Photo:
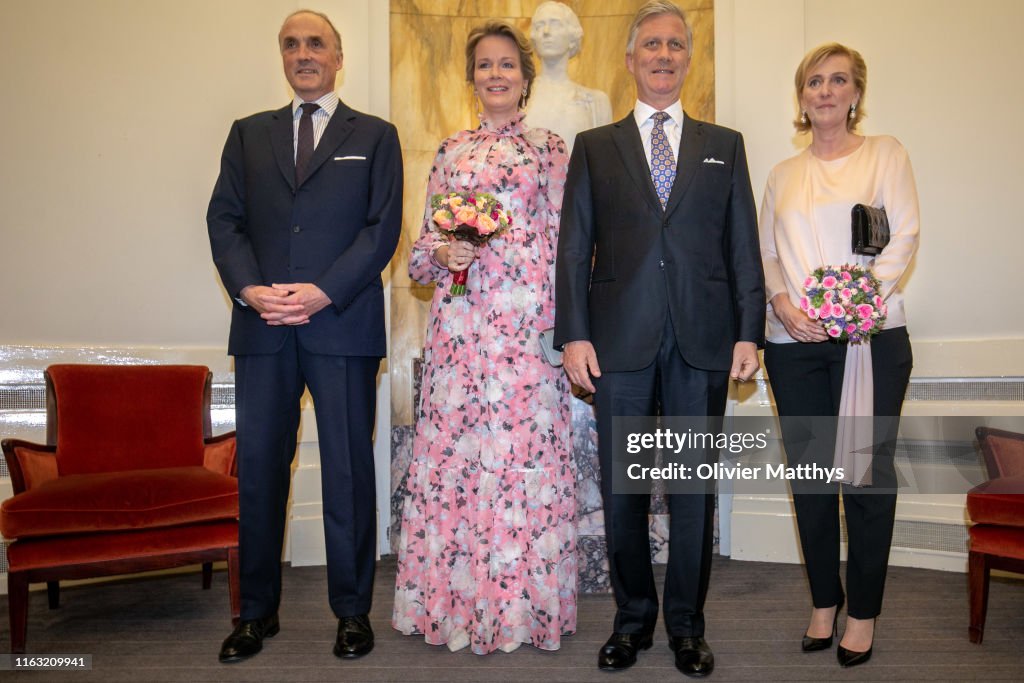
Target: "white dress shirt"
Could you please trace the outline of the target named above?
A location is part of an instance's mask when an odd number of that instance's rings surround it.
[[[666,110],[658,110],[638,100],[635,105],[633,111],[635,120],[640,132],[646,158],[650,168],[651,150],[651,136],[654,124],[651,116],[659,111],[663,111],[671,117],[664,122],[664,129],[674,158],[678,160],[682,130],[684,123],[684,114],[681,104],[678,100]]]
[[[312,114],[314,149],[316,148],[329,121],[340,101],[338,95],[332,91],[314,101],[321,107]],[[297,154],[297,140],[299,124],[302,114],[301,106],[305,101],[296,96],[293,100],[292,106],[293,114],[293,156]]]

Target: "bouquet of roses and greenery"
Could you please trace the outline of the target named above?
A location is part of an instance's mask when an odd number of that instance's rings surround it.
[[[880,283],[868,269],[849,264],[838,266],[826,266],[816,269],[804,282],[805,295],[800,300],[800,307],[810,318],[819,320],[830,337],[851,344],[866,343],[883,328],[887,314],[887,307],[880,294]]]
[[[451,192],[446,194],[434,194],[431,199],[432,219],[438,230],[450,240],[463,240],[478,246],[484,244],[510,227],[512,223],[511,217],[497,198],[489,193],[467,193]],[[453,273],[450,291],[451,296],[463,296],[466,291],[468,269]]]

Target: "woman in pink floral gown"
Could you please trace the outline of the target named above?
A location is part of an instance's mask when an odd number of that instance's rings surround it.
[[[481,127],[454,135],[441,144],[428,181],[426,218],[408,265],[411,277],[422,284],[437,282],[430,315],[407,496],[403,508],[393,626],[405,634],[423,634],[427,642],[484,654],[495,650],[512,651],[523,642],[548,651],[560,648],[561,636],[576,629],[575,471],[571,455],[569,387],[562,371],[544,362],[537,333],[553,325],[555,251],[567,159],[563,140],[547,130],[525,128],[520,111],[533,70],[528,43],[513,26],[494,21],[471,32],[467,49],[467,76],[482,104]],[[513,218],[510,229],[482,246],[447,242],[432,228],[429,199],[434,193],[492,192]],[[449,296],[450,273],[469,267],[466,296]]]

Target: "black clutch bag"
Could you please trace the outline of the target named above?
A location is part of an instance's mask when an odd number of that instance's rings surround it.
[[[861,204],[855,204],[852,209],[851,215],[852,241],[852,249],[855,254],[875,256],[890,242],[890,232],[888,220],[884,208],[877,208]]]

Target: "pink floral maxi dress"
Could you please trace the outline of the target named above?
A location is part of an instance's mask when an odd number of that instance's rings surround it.
[[[562,371],[544,362],[537,333],[553,325],[555,249],[567,161],[563,140],[546,130],[525,128],[521,116],[495,130],[485,122],[476,130],[460,132],[441,144],[428,181],[428,208],[420,237],[414,245],[409,264],[410,277],[422,283],[438,282],[432,302],[424,356],[422,384],[399,546],[393,626],[404,634],[422,633],[427,641],[457,650],[469,645],[477,654],[513,650],[524,642],[546,650],[559,649],[561,636],[576,630],[576,591],[575,470],[571,454],[569,386]],[[469,270],[466,296],[449,296],[450,273],[431,260],[432,251],[442,242],[430,220],[429,197],[449,191],[491,192],[511,213],[512,228],[480,248]]]

